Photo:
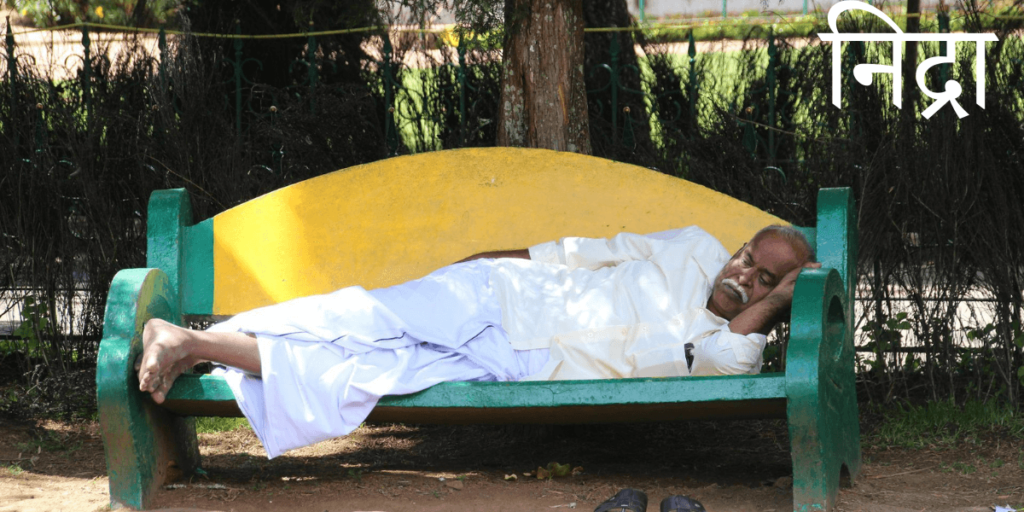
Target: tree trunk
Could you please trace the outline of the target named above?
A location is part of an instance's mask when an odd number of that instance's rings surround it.
[[[586,94],[583,72],[584,50],[582,0],[506,0],[505,12],[506,34],[504,44],[501,106],[499,110],[497,146],[535,147],[586,154],[591,154]]]

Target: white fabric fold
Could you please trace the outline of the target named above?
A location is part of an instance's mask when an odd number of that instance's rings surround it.
[[[730,257],[718,241],[696,226],[649,235],[621,234],[611,239],[570,238],[529,248],[532,260],[479,260],[445,267],[423,278],[378,291],[352,287],[329,294],[298,299],[244,313],[211,327],[210,331],[236,331],[256,334],[262,366],[261,376],[252,376],[231,368],[223,372],[241,408],[271,458],[298,447],[350,433],[362,423],[382,396],[413,393],[445,381],[496,381],[656,377],[760,372],[765,336],[732,334],[726,321],[705,309],[714,278]],[[694,343],[692,372],[686,368],[686,343]]]
[[[299,299],[248,312],[211,327],[211,331],[236,331],[256,334],[263,372],[259,378],[244,375],[240,370],[230,369],[225,374],[241,409],[272,459],[288,450],[350,433],[364,421],[382,396],[414,393],[444,381],[497,381],[518,380],[539,369],[546,359],[546,351],[515,352],[500,325],[500,310],[488,284],[492,261],[484,260],[446,267],[424,278],[390,288],[368,291],[353,287],[327,295]]]

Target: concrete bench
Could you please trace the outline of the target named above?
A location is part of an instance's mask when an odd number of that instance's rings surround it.
[[[371,289],[403,282],[475,253],[490,250],[521,248],[566,236],[608,237],[623,231],[647,233],[696,224],[717,237],[733,253],[761,227],[782,221],[748,204],[688,182],[639,167],[586,156],[542,150],[493,148],[444,151],[389,159],[328,174],[272,192],[195,224],[185,190],[154,191],[148,213],[148,268],[121,270],[111,284],[97,368],[98,404],[113,504],[145,509],[173,466],[187,473],[201,465],[192,416],[240,416],[231,391],[221,377],[188,374],[180,377],[162,407],[140,392],[132,364],[141,350],[141,330],[147,318],[158,317],[180,324],[192,318],[223,318],[249,309],[357,284]],[[817,226],[802,229],[816,247],[823,269],[803,271],[796,286],[785,372],[732,376],[507,383],[443,383],[414,395],[384,397],[368,420],[413,423],[602,423],[727,418],[787,418],[790,432],[796,510],[829,510],[834,506],[842,472],[854,478],[861,466],[851,323],[857,242],[853,201],[849,189],[825,189],[819,193]]]

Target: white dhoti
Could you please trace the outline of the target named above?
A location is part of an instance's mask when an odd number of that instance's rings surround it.
[[[261,358],[262,376],[253,376],[232,368],[223,371],[240,407],[271,458],[293,449],[350,433],[364,421],[382,396],[413,393],[445,381],[516,381],[540,370],[547,360],[548,350],[514,351],[501,324],[502,312],[489,283],[491,260],[479,260],[443,268],[423,278],[389,288],[367,291],[360,287],[346,288],[330,294],[297,299],[247,312],[211,327],[210,331],[255,333]]]

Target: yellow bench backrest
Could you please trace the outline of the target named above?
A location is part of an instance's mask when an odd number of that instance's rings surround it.
[[[733,252],[762,227],[783,221],[741,201],[694,184],[644,168],[593,157],[536,149],[489,148],[442,151],[392,158],[331,173],[283,188],[221,213],[213,218],[213,293],[211,314],[226,315],[306,295],[325,293],[353,284],[371,288],[383,287],[413,279],[472,254],[483,251],[520,248],[566,236],[608,237],[623,231],[646,233],[697,224],[718,238]]]

